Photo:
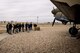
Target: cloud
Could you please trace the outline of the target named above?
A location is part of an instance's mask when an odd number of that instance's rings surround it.
[[[51,0],[1,0],[0,3],[0,17],[5,17],[6,19],[6,17],[10,20],[9,18],[12,17],[16,17],[14,20],[18,19],[17,18],[17,17],[28,16],[48,16],[46,15],[51,16],[52,16],[51,11],[53,8],[53,4],[49,1]],[[22,19],[23,19],[23,18],[22,17]]]

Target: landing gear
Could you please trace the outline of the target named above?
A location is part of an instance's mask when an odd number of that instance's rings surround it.
[[[69,33],[72,35],[76,35],[78,33],[78,29],[74,26],[69,29]]]
[[[69,30],[69,33],[74,36],[77,34],[79,29],[76,28],[76,24],[73,23],[73,28],[72,26]]]

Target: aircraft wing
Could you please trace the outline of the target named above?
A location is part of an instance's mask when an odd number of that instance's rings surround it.
[[[65,2],[66,3],[70,6],[72,6],[76,4],[80,4],[80,0],[54,0],[55,1]],[[52,0],[52,1],[53,1],[53,0]]]
[[[73,9],[71,9],[69,5],[67,3],[58,1],[52,0],[51,1],[52,3],[57,6],[58,9],[66,16],[68,20],[70,20],[74,21],[75,20],[75,16],[74,13],[75,13]]]

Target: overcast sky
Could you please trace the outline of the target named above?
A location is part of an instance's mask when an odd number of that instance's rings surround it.
[[[52,21],[53,17],[52,13],[51,15],[51,11],[53,8],[53,4],[49,1],[51,0],[0,0],[0,20],[4,20],[9,21],[7,20],[11,21],[9,20],[18,21],[25,21],[36,22],[37,18],[35,17],[39,16],[39,19],[38,17],[39,21],[39,22],[43,22]],[[55,8],[56,8],[56,7],[55,6]]]

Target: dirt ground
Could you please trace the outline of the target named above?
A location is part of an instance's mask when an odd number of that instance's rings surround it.
[[[68,25],[55,25],[54,27],[50,26],[45,26],[40,28],[42,29],[39,31],[35,31],[25,32],[21,32],[16,34],[10,35],[5,39],[4,38],[1,42],[0,40],[0,53],[80,53],[80,39],[76,39],[76,37],[71,37],[71,36],[68,32],[68,30],[70,26]]]

